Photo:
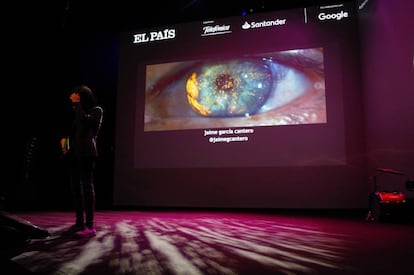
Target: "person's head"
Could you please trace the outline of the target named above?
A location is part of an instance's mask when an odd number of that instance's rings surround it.
[[[83,107],[87,109],[93,107],[97,105],[97,99],[92,91],[88,86],[84,85],[79,85],[72,90],[72,93],[76,93],[79,94],[80,99],[80,103],[84,106]]]

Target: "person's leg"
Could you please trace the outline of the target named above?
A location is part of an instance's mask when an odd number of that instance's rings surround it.
[[[94,180],[94,176],[95,160],[91,158],[85,159],[85,168],[84,172],[82,176],[83,188],[84,197],[85,217],[85,225],[89,228],[93,228],[94,226],[95,199]]]
[[[71,179],[71,184],[73,196],[75,211],[75,226],[80,228],[81,229],[85,226],[84,212],[83,189],[81,177],[81,169],[82,171],[81,163],[77,160],[75,159],[72,166]]]
[[[93,236],[97,233],[94,228],[94,222],[95,200],[94,183],[93,179],[95,164],[95,158],[82,158],[80,162],[80,178],[82,183],[81,187],[82,187],[83,202],[85,218],[85,228],[81,231],[74,233],[78,237],[86,237]]]

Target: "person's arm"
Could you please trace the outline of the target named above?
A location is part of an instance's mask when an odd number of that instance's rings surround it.
[[[94,124],[100,123],[102,118],[102,108],[98,106],[96,106],[87,111],[85,110],[84,109],[80,101],[80,98],[78,93],[72,93],[70,96],[70,100],[72,101],[73,107],[75,111],[75,119],[78,120],[83,120],[88,122]]]
[[[65,155],[69,152],[70,148],[69,137],[63,137],[63,139],[62,137],[60,141],[61,147],[61,148],[63,155]]]
[[[63,155],[66,155],[70,150],[70,138],[68,132],[67,135],[66,135],[60,139],[60,147]],[[78,93],[72,93],[69,98],[74,105],[79,105],[80,101],[80,98]]]

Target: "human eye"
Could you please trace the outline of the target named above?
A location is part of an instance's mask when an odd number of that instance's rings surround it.
[[[321,48],[285,51],[221,59],[216,59],[148,65],[146,74],[145,118],[144,131],[209,128],[259,126],[320,123],[326,122],[325,89],[323,67],[323,52]]]

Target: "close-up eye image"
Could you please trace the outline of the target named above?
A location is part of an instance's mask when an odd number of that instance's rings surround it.
[[[326,108],[323,48],[311,48],[250,55],[237,57],[200,60],[146,65],[145,117],[144,130],[149,131],[229,127],[261,126],[326,123]]]

